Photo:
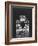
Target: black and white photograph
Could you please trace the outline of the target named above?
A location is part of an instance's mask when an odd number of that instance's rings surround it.
[[[12,16],[13,22],[12,20],[13,24],[14,25],[11,25],[15,27],[11,29],[13,29],[12,32],[13,30],[12,34],[13,32],[13,37],[16,38],[21,38],[28,37],[32,37],[32,7],[25,7],[17,6],[13,6],[12,10],[13,8],[12,12],[13,10],[13,18]],[[16,29],[16,30],[15,31],[15,29]]]
[[[19,17],[19,21],[17,18],[16,23],[16,37],[19,37],[17,38],[22,37],[20,38],[25,37],[29,37],[29,20],[26,20],[26,16],[24,15],[20,15]]]
[[[5,43],[8,44],[15,44],[28,43],[32,43],[37,42],[37,4],[35,3],[31,3],[17,2],[5,2],[5,11],[6,9],[5,14],[5,31],[6,29],[5,34]]]
[[[20,14],[19,19],[16,20],[16,37],[21,37],[19,38],[25,37],[29,37],[29,20],[27,20],[25,15],[21,15]]]

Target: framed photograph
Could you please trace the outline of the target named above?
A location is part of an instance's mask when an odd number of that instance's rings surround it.
[[[37,4],[36,3],[32,3],[18,2],[11,2],[7,1],[6,3],[5,1],[5,44],[9,44],[7,45],[11,44],[15,44],[28,43],[32,43],[37,42]]]

